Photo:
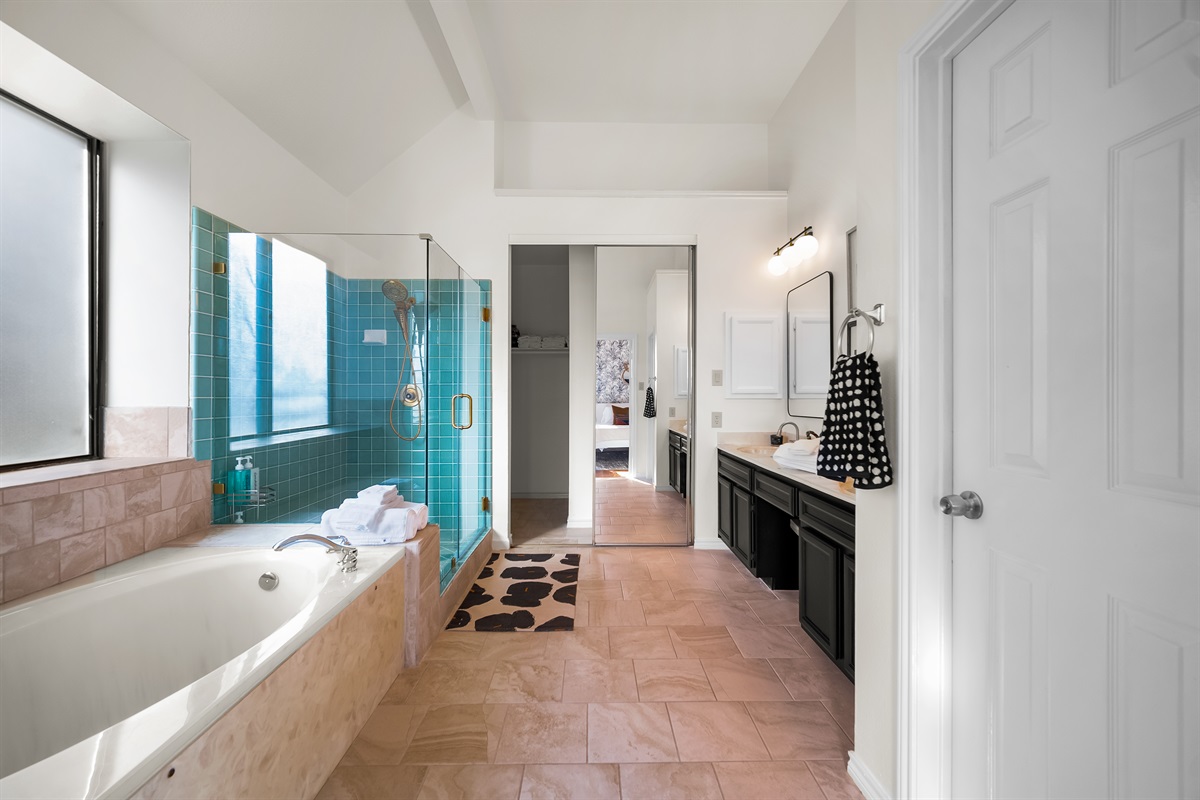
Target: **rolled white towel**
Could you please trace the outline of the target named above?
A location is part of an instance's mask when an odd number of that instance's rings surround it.
[[[403,501],[403,497],[398,495],[397,487],[393,485],[373,485],[357,492],[357,497],[363,500],[375,499],[384,500],[396,498]]]
[[[339,509],[332,509],[323,513],[321,520],[321,531],[326,537],[335,536],[344,536],[351,547],[399,544],[412,538],[419,529],[417,525],[419,518],[414,509],[404,508],[379,509],[379,520],[375,529],[363,530],[347,530],[337,524]]]
[[[429,509],[426,504],[405,502],[398,507],[411,510],[415,512],[417,519],[416,530],[422,530],[429,524]]]

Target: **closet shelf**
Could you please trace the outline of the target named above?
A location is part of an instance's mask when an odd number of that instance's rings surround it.
[[[565,354],[570,352],[568,348],[539,349],[529,348],[510,348],[512,353],[550,355]]]

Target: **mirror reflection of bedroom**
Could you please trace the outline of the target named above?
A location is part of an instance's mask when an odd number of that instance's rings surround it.
[[[607,544],[686,545],[689,541],[687,489],[687,427],[691,404],[689,367],[690,247],[651,247],[514,245],[509,249],[512,284],[511,417],[512,545],[517,546]]]
[[[595,450],[593,530],[595,545],[688,544],[686,454],[689,407],[689,247],[597,247],[596,251]]]

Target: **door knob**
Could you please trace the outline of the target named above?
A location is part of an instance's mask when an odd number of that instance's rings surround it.
[[[971,491],[964,491],[960,494],[948,495],[941,498],[939,504],[942,513],[949,516],[961,516],[971,519],[977,519],[981,517],[983,512],[983,502],[979,495]]]

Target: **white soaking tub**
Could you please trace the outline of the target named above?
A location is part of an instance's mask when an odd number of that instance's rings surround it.
[[[126,797],[135,792],[403,557],[403,548],[360,548],[357,572],[341,573],[336,556],[308,543],[281,552],[258,548],[162,548],[91,574],[0,610],[0,789],[1,798]],[[269,572],[279,577],[276,589],[261,589],[259,577]]]

